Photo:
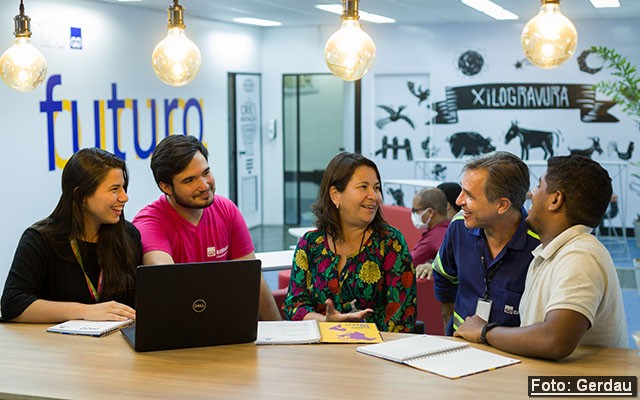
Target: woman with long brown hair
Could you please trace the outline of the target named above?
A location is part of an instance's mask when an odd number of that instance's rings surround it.
[[[136,228],[124,219],[123,207],[127,201],[128,174],[125,162],[109,152],[96,148],[87,148],[76,152],[65,165],[62,175],[62,194],[56,207],[50,216],[27,228],[20,240],[5,285],[2,297],[2,318],[19,322],[57,322],[74,319],[101,320],[124,320],[135,317],[135,267],[141,264],[141,253],[140,235]]]
[[[288,295],[283,305],[286,317],[293,320],[312,319],[323,321],[357,321],[364,320],[375,323],[380,331],[411,332],[415,323],[416,305],[416,293],[415,274],[410,253],[403,236],[399,231],[386,223],[380,211],[382,196],[380,174],[374,162],[358,154],[341,152],[332,159],[324,172],[317,201],[312,209],[316,217],[317,229],[306,233],[299,242],[295,252]]]

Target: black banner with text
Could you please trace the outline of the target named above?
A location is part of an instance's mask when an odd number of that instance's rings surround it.
[[[490,110],[523,109],[527,110],[540,109],[579,109],[582,121],[587,123],[598,122],[618,122],[618,118],[606,112],[616,103],[612,101],[596,100],[596,92],[591,84],[542,84],[520,83],[505,83],[503,84],[488,84],[454,87],[446,87],[446,100],[433,103],[433,110],[438,113],[431,122],[438,124],[453,124],[458,122],[458,110]]]

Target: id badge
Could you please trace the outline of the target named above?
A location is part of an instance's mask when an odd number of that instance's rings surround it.
[[[491,310],[492,300],[488,299],[480,298],[478,300],[475,314],[477,315],[485,321],[489,321]]]

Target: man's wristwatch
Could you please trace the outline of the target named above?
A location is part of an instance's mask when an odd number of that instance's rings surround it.
[[[493,328],[498,326],[498,322],[491,322],[483,325],[480,337],[481,342],[487,344],[489,344],[486,338],[486,334]]]

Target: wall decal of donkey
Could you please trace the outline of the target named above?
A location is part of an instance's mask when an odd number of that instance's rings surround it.
[[[521,160],[529,160],[529,150],[532,148],[541,148],[544,152],[544,159],[554,156],[553,138],[556,137],[556,146],[559,145],[561,135],[560,131],[543,131],[526,129],[519,127],[517,121],[512,121],[511,126],[505,137],[505,144],[507,144],[516,137],[520,139],[521,153]]]

